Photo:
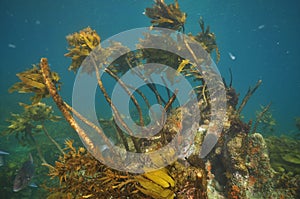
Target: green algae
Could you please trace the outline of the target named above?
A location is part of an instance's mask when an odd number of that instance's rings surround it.
[[[280,172],[292,173],[294,175],[300,174],[300,166],[299,168],[300,160],[300,150],[299,146],[300,144],[300,140],[296,140],[292,138],[284,136],[278,137],[272,136],[265,139],[267,143],[270,156],[271,164],[275,171]]]

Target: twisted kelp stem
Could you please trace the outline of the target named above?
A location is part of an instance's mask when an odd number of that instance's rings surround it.
[[[167,111],[171,106],[174,101],[175,101],[176,97],[176,96],[178,93],[178,89],[175,89],[174,94],[173,93],[172,97],[170,97],[167,103],[164,108],[166,112],[167,112]]]
[[[70,111],[77,117],[86,124],[95,130],[101,137],[110,149],[113,151],[113,147],[111,143],[104,133],[103,133],[101,129],[93,123],[88,120],[84,117],[78,112],[69,105],[66,103],[63,104],[67,107],[67,109]]]
[[[35,145],[38,153],[38,155],[42,162],[42,164],[48,164],[43,155],[41,151],[41,148],[40,147],[33,136],[32,136],[31,132],[29,135],[31,139]]]
[[[65,154],[63,150],[57,142],[52,138],[48,132],[48,131],[45,126],[46,125],[42,124],[42,128],[45,134],[48,138],[57,148],[62,154]]]
[[[264,107],[262,111],[261,111],[257,117],[253,128],[252,133],[256,133],[256,129],[257,129],[259,123],[267,111],[270,109],[271,103],[270,103],[265,107]]]
[[[107,68],[105,68],[105,72],[106,72],[118,82],[119,82],[119,83],[123,88],[129,96],[135,105],[137,109],[139,114],[140,124],[142,126],[144,126],[144,121],[142,111],[140,105],[139,106],[138,102],[134,96],[135,95],[132,95],[127,87],[123,81],[115,74],[110,70]]]
[[[128,88],[135,90],[135,92],[136,92],[142,97],[146,104],[149,109],[150,109],[151,106],[148,100],[144,94],[137,88],[132,87],[134,86],[127,85]]]
[[[237,115],[239,115],[244,107],[247,103],[250,98],[260,85],[261,85],[262,81],[263,80],[258,80],[256,84],[253,89],[249,88],[246,95],[242,101],[242,102],[237,111]]]
[[[88,145],[90,150],[94,153],[94,155],[100,158],[100,159],[104,159],[100,151],[97,146],[95,146],[91,139],[87,136],[85,132],[78,124],[72,116],[69,111],[60,95],[59,95],[55,86],[52,81],[50,74],[50,71],[47,58],[41,58],[40,65],[41,71],[46,85],[49,92],[57,106],[60,110],[69,124],[79,135],[86,145]]]
[[[171,98],[170,90],[167,88],[169,88],[166,81],[165,80],[165,79],[162,75],[160,76],[163,82],[166,89],[167,94],[169,99]]]
[[[162,98],[153,84],[150,83],[139,71],[133,70],[133,66],[131,65],[129,60],[128,59],[127,57],[126,60],[126,61],[131,70],[142,79],[146,84],[154,93],[156,97],[158,103],[161,105],[163,100]]]
[[[106,100],[111,107],[114,113],[116,118],[120,124],[124,127],[131,137],[132,140],[136,151],[139,153],[141,152],[141,150],[139,146],[138,141],[136,137],[134,137],[133,133],[131,130],[123,120],[120,115],[117,109],[112,102],[112,101],[107,92],[100,77],[99,70],[98,72],[98,67],[95,61],[95,59],[91,59],[93,63],[95,69],[98,85]]]

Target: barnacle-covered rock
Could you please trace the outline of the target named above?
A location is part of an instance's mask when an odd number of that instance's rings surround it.
[[[170,169],[171,175],[176,181],[176,185],[175,190],[176,194],[176,198],[180,199],[193,198],[201,198],[206,199],[207,197],[207,178],[204,164],[202,160],[197,156],[192,156],[189,161],[192,163],[195,163],[195,165],[189,165],[189,163],[182,163],[178,162],[178,161],[173,164]],[[186,165],[188,164],[189,166]]]
[[[271,166],[266,143],[262,135],[258,133],[253,134],[249,135],[248,140],[247,155],[247,159],[246,163],[249,173],[247,181],[249,188],[248,196],[250,197],[259,197],[266,198],[270,197],[273,191],[274,186],[273,179],[274,175],[274,171]]]

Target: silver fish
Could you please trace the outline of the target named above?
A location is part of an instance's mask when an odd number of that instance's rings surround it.
[[[1,151],[0,149],[0,155],[9,155],[9,153],[4,151]]]
[[[4,163],[4,159],[3,155],[9,155],[9,153],[4,151],[1,151],[0,149],[0,167],[4,165],[5,161]]]
[[[30,153],[30,160],[27,161],[23,163],[22,167],[19,170],[14,180],[13,189],[14,192],[17,192],[23,189],[29,185],[30,185],[32,178],[35,172],[35,167],[34,167],[32,155]]]

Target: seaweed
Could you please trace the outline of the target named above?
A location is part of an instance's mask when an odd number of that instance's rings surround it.
[[[155,5],[151,8],[146,8],[145,11],[145,15],[150,18],[152,19],[151,22],[154,27],[158,27],[167,28],[174,30],[183,30],[184,33],[184,25],[187,16],[186,13],[181,12],[179,6],[178,1],[176,0],[174,4],[168,4],[170,5],[165,4],[164,0],[155,0]]]
[[[32,68],[17,74],[16,74],[21,81],[16,83],[12,86],[8,90],[10,93],[16,91],[20,93],[34,93],[35,95],[31,97],[31,100],[33,104],[38,103],[42,99],[50,96],[50,95],[46,87],[41,71],[38,67],[38,66],[34,64]],[[54,84],[57,86],[57,87],[59,91],[61,83],[59,82],[60,78],[57,72],[51,72],[50,76]]]
[[[176,31],[177,37],[171,37],[166,34],[155,35],[147,34],[139,41],[138,50],[132,52],[125,46],[118,42],[111,42],[108,48],[100,45],[101,38],[96,31],[88,27],[66,37],[69,47],[65,56],[71,58],[69,69],[76,73],[80,72],[96,75],[98,87],[112,110],[114,119],[99,118],[100,123],[104,124],[104,130],[100,128],[67,103],[58,92],[60,88],[60,79],[57,73],[53,72],[48,63],[48,59],[43,57],[33,68],[17,74],[21,81],[13,85],[9,91],[17,91],[21,93],[35,93],[31,105],[20,104],[24,107],[24,114],[12,114],[13,119],[9,120],[10,124],[6,133],[28,138],[36,144],[34,133],[42,131],[61,152],[60,156],[53,165],[46,162],[37,144],[37,148],[44,165],[49,168],[49,176],[55,184],[47,188],[50,192],[48,198],[157,198],[207,198],[211,197],[244,198],[268,198],[273,197],[275,187],[291,178],[284,176],[278,177],[273,170],[276,166],[272,152],[277,150],[276,146],[267,141],[270,151],[271,162],[268,154],[267,145],[261,134],[251,133],[251,120],[247,123],[241,119],[241,112],[262,81],[258,80],[254,88],[250,88],[238,107],[239,96],[232,85],[232,73],[229,87],[223,79],[218,78],[215,84],[218,89],[212,92],[209,88],[209,81],[216,78],[210,69],[206,71],[197,69],[197,64],[206,65],[203,59],[195,55],[192,42],[187,41]],[[155,126],[162,127],[157,134],[150,138],[137,138],[124,120],[127,116],[122,115],[112,100],[108,90],[108,85],[101,78],[100,71],[120,84],[122,88],[127,94],[135,108],[136,123],[144,127],[149,119],[144,113],[141,104],[151,107],[149,98],[144,89],[136,89],[135,95],[129,92],[135,88],[123,82],[121,77],[130,70],[139,77],[145,84],[149,92],[154,95],[154,101],[162,106],[165,112]],[[139,174],[116,170],[102,163],[105,154],[93,141],[86,131],[75,118],[79,120],[97,133],[111,151],[118,153],[126,151],[138,153],[151,153],[167,145],[170,141],[175,139],[175,145],[186,143],[184,147],[185,153],[179,157],[173,148],[168,151],[168,158],[163,155],[149,157],[142,168],[144,172]],[[180,11],[178,2],[168,5],[162,0],[156,0],[154,6],[145,10],[145,15],[152,19],[150,28],[161,27],[183,32],[187,14]],[[44,98],[51,96],[56,105],[68,123],[77,133],[86,147],[74,146],[71,140],[65,140],[66,149],[61,149],[51,137],[45,126],[45,121],[55,122],[59,118],[53,114],[53,108],[40,101]],[[179,90],[169,91],[167,78],[171,84],[175,83],[179,73],[195,84],[193,90],[197,96],[197,103],[190,108],[177,105],[176,98]],[[200,18],[199,23],[201,31],[196,35],[189,34],[188,37],[202,46],[210,56],[215,51],[218,62],[220,56],[215,34],[211,32],[209,26],[205,27],[204,20]],[[218,124],[211,123],[211,119],[223,116],[219,112],[226,112],[217,144],[204,159],[200,158],[202,145],[210,127],[216,128]],[[286,164],[280,166],[278,170],[290,170],[292,166],[299,165],[299,155],[297,150],[288,147],[289,153],[283,153],[277,158]],[[180,51],[188,51],[191,55],[191,59],[184,58],[172,53],[143,47],[154,41],[162,45],[166,44]],[[225,84],[227,108],[214,107],[218,111],[212,112],[212,103],[219,99],[220,87]],[[149,63],[158,63],[172,67],[176,73],[157,67],[146,67],[144,73],[132,69]],[[166,89],[164,94],[154,83],[151,74],[160,74],[166,72],[166,77],[161,77]],[[188,121],[184,121],[183,115],[194,115],[194,109],[200,109],[201,120],[195,125]],[[254,127],[255,131],[259,122],[269,118],[269,104],[257,113],[257,121]],[[119,151],[114,151],[112,144],[105,131],[114,134]],[[196,135],[192,138],[184,137],[181,133],[182,129],[187,127]],[[162,162],[169,162],[165,168],[149,169]],[[107,157],[111,161],[119,161],[119,159],[128,157]],[[295,196],[297,190],[293,188],[288,194]],[[278,190],[274,195],[279,196],[286,192]],[[172,163],[168,160],[177,157]],[[290,171],[297,175],[298,170]],[[111,58],[118,58],[111,63]],[[278,182],[272,181],[278,178]],[[63,139],[67,136],[62,134]]]
[[[271,103],[270,103],[266,106],[261,106],[261,110],[257,111],[256,114],[256,121],[253,128],[252,132],[256,132],[257,128],[263,135],[269,135],[269,136],[273,134],[275,129],[276,123],[276,121],[273,116],[270,110]]]
[[[1,133],[4,135],[8,135],[15,134],[15,137],[24,145],[29,144],[33,144],[36,148],[38,152],[40,158],[42,162],[46,163],[44,156],[41,151],[40,144],[36,141],[35,137],[35,133],[44,132],[46,136],[57,148],[61,153],[64,153],[58,143],[52,138],[47,129],[45,125],[46,120],[47,121],[55,122],[60,121],[61,117],[54,115],[53,112],[52,107],[47,105],[44,103],[39,102],[34,104],[29,105],[22,103],[18,104],[23,107],[24,111],[20,114],[11,113],[12,119],[8,119],[9,124],[6,130]]]
[[[64,55],[72,58],[72,62],[70,66],[69,65],[69,70],[76,72],[79,68],[84,59],[89,55],[91,51],[97,47],[100,43],[100,36],[95,32],[97,31],[93,30],[89,27],[87,27],[79,32],[74,33],[67,36],[66,38],[68,42],[69,46],[68,50],[70,51]],[[89,68],[85,69],[88,74],[92,70],[93,72],[93,68]]]
[[[214,33],[210,32],[210,28],[208,25],[205,30],[205,26],[204,21],[202,17],[200,17],[199,22],[199,23],[201,30],[196,36],[194,36],[191,34],[189,34],[189,36],[201,44],[204,49],[209,53],[212,53],[215,49],[216,54],[216,58],[217,62],[220,60],[220,53],[218,47],[216,43],[216,37]]]

